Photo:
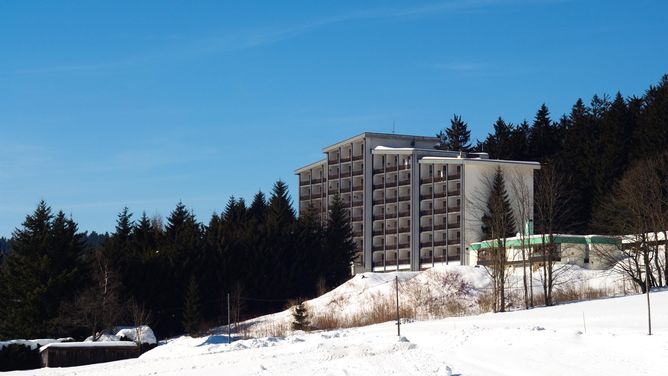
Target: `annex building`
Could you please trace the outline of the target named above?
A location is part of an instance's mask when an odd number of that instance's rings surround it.
[[[355,272],[370,271],[423,270],[438,264],[453,264],[466,265],[475,263],[466,251],[471,244],[483,240],[480,221],[482,204],[488,191],[488,181],[499,166],[503,170],[507,186],[511,176],[520,178],[530,192],[529,200],[533,203],[533,172],[541,167],[538,162],[499,160],[489,159],[487,153],[436,150],[439,139],[435,137],[374,133],[366,132],[323,148],[324,158],[295,170],[299,180],[299,213],[304,215],[311,207],[324,221],[335,194],[347,206],[358,251],[354,266]]]

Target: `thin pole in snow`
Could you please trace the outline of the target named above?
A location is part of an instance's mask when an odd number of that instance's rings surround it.
[[[231,343],[231,332],[230,313],[230,295],[231,294],[227,293],[227,318],[228,324],[227,322],[228,336],[228,343]]]
[[[395,276],[395,282],[396,302],[396,307],[397,331],[397,335],[400,336],[400,323],[399,304],[398,285],[398,276]]]
[[[586,334],[587,331],[586,326],[585,315],[584,310],[582,314],[583,320],[584,333]]]
[[[646,292],[647,298],[648,320],[648,335],[652,336],[651,319],[650,298],[650,286],[649,281],[650,271],[648,263],[646,261]]]

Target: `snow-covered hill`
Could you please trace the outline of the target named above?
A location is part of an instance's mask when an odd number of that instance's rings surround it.
[[[402,338],[397,337],[396,326],[391,322],[366,327],[311,333],[297,333],[282,337],[268,337],[235,341],[230,345],[222,334],[198,338],[181,337],[164,344],[136,359],[104,364],[63,369],[45,369],[26,372],[39,375],[216,375],[224,374],[245,375],[446,375],[450,372],[461,375],[664,375],[668,366],[668,290],[651,294],[654,336],[647,336],[647,306],[644,294],[503,313],[410,322],[401,326]],[[364,278],[358,277],[311,304],[318,309],[330,306],[332,301],[342,301],[343,293],[360,298],[356,302],[351,298],[345,306],[363,309],[365,294],[377,293],[379,289],[392,289],[393,274],[369,274]],[[484,284],[484,278],[474,272],[464,274],[471,284]],[[424,273],[399,274],[404,282],[429,276]],[[288,313],[284,312],[262,319],[266,322],[287,317]],[[586,283],[597,283],[593,275]]]

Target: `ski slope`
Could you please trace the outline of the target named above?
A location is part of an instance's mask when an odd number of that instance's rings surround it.
[[[160,346],[137,359],[88,366],[58,369],[46,369],[8,373],[12,375],[206,375],[363,375],[367,376],[410,375],[619,375],[665,375],[668,368],[668,290],[651,294],[654,336],[647,336],[647,307],[644,295],[605,299],[520,311],[405,323],[400,327],[403,338],[397,336],[396,326],[390,322],[366,327],[315,333],[297,333],[284,337],[270,337],[235,341],[228,345],[226,336],[216,335],[198,338],[180,337]]]

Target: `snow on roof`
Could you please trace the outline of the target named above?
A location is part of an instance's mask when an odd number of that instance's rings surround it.
[[[49,348],[104,348],[108,347],[127,348],[136,348],[137,346],[134,342],[126,341],[100,341],[96,342],[60,342],[50,343],[40,348],[40,352],[41,352]]]
[[[39,347],[52,343],[56,343],[67,340],[71,340],[71,338],[62,338],[58,339],[33,339],[31,340],[19,339],[4,341],[0,341],[0,350],[7,346],[12,345],[22,345],[30,348],[33,350]]]

